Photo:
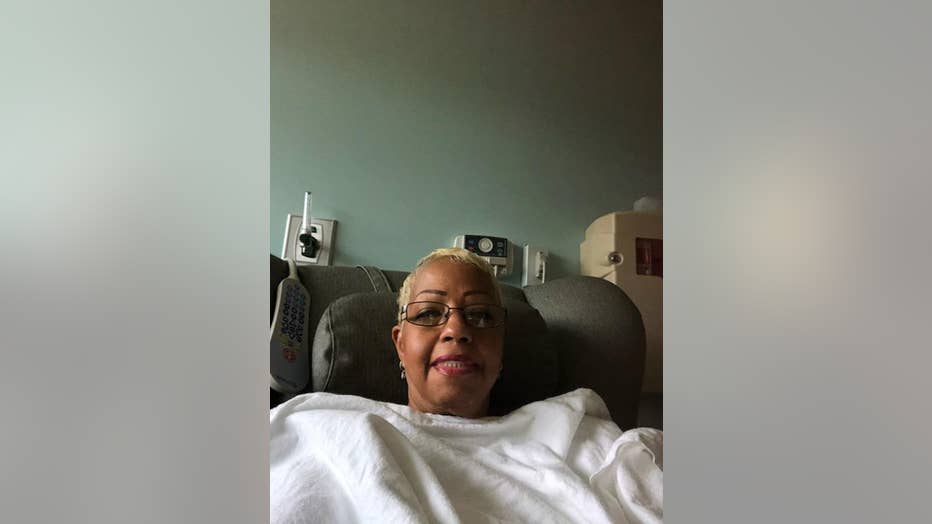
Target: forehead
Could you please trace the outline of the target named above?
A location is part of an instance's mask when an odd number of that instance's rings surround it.
[[[491,297],[495,296],[493,284],[491,282],[491,276],[471,264],[445,260],[437,260],[424,265],[418,270],[413,283],[412,294],[415,295],[422,290],[431,289],[450,292],[465,291],[483,291]]]

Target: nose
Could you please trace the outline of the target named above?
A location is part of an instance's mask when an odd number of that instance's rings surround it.
[[[448,314],[447,322],[444,325],[441,339],[445,342],[453,341],[457,342],[468,343],[472,341],[471,328],[465,321],[464,314],[461,310],[451,310]]]

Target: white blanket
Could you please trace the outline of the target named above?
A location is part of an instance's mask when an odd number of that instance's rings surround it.
[[[662,523],[662,431],[643,428],[623,432],[611,421],[604,401],[589,389],[579,390],[525,406],[505,416],[473,420],[450,416],[423,414],[404,406],[352,396],[321,393],[299,395],[270,412],[270,520],[272,524],[324,522],[517,522]]]

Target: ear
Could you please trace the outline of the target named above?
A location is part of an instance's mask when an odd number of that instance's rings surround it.
[[[396,349],[396,350],[400,360],[403,355],[403,350],[399,342],[401,332],[401,328],[399,325],[395,325],[392,329],[392,339]]]

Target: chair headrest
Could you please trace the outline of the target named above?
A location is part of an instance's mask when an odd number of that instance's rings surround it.
[[[352,293],[334,300],[324,312],[317,327],[312,348],[311,365],[313,390],[357,395],[377,400],[407,405],[407,385],[400,377],[397,354],[390,334],[397,317],[397,293]],[[548,336],[546,324],[537,310],[520,300],[506,296],[504,305],[508,309],[503,356],[503,373],[491,393],[490,414],[501,415],[530,402],[547,398],[556,394],[559,380],[558,355]]]

